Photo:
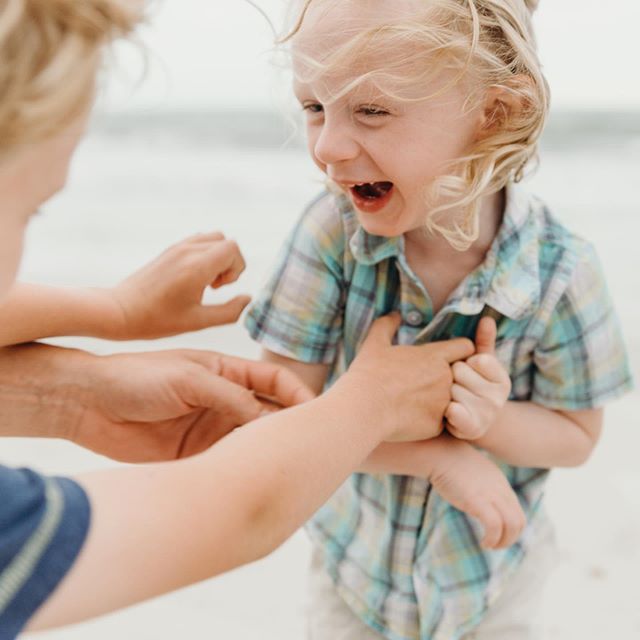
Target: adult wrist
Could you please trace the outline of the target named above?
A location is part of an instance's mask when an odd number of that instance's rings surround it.
[[[392,408],[392,404],[381,390],[372,389],[369,381],[351,372],[347,372],[320,398],[325,397],[337,403],[351,419],[365,425],[369,432],[376,434],[377,444],[393,437],[398,428],[397,420]]]
[[[75,349],[67,349],[36,343],[0,348],[0,430],[4,436],[29,437],[47,437],[74,440],[89,400],[90,365],[98,357]]]

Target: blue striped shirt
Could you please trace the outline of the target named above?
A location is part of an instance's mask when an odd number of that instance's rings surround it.
[[[0,466],[0,640],[10,640],[18,635],[35,612],[52,593],[74,562],[84,542],[89,527],[90,511],[88,499],[81,487],[71,480],[62,478],[48,478],[26,469],[11,469]]]

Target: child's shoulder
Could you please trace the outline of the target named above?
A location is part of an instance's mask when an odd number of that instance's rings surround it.
[[[575,270],[590,265],[594,266],[598,264],[597,254],[593,243],[574,230],[562,220],[548,205],[543,199],[529,192],[521,190],[520,195],[527,204],[528,213],[526,226],[531,240],[535,240],[535,246],[537,250],[541,279],[552,278],[558,278],[564,274],[568,282]]]
[[[555,306],[564,298],[578,299],[588,291],[606,290],[605,277],[594,244],[572,229],[559,218],[542,199],[529,193],[529,222],[533,230],[532,234],[537,236],[538,265],[541,294],[543,299],[543,307]]]
[[[530,217],[536,226],[541,250],[559,250],[574,255],[581,255],[584,251],[593,249],[592,243],[577,232],[564,222],[551,209],[546,202],[536,195],[528,193]]]

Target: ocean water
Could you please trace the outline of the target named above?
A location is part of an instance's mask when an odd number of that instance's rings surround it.
[[[299,132],[279,115],[249,111],[237,113],[148,112],[98,118],[78,153],[67,190],[54,199],[32,225],[21,275],[22,279],[65,285],[104,285],[113,284],[172,243],[195,232],[218,229],[239,241],[249,266],[238,284],[207,297],[212,302],[241,292],[256,293],[278,249],[306,202],[322,189],[322,178],[306,156]],[[599,640],[606,634],[621,640],[640,637],[640,621],[635,594],[640,561],[640,474],[635,456],[640,442],[640,397],[637,391],[610,407],[604,438],[590,462],[581,469],[555,472],[549,487],[549,507],[557,524],[559,551],[557,571],[551,577],[545,609],[549,638]],[[636,375],[640,375],[640,113],[555,113],[542,145],[540,169],[528,182],[565,223],[596,243],[623,325]],[[49,640],[199,638],[298,640],[304,637],[304,584],[308,550],[305,534],[299,533],[273,556],[220,578],[91,623],[37,636]],[[114,464],[63,442],[13,440],[3,442],[3,462],[29,464],[50,473],[73,473]],[[186,347],[222,350],[253,357],[258,353],[238,325],[158,341],[157,348]],[[137,342],[119,345],[96,340],[68,338],[56,342],[106,353],[120,349],[149,349],[149,343]]]

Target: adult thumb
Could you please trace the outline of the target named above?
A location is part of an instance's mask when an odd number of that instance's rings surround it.
[[[486,316],[486,317],[481,318],[476,331],[475,341],[477,354],[494,354],[495,350],[495,345],[497,333],[497,326],[494,318]]]

